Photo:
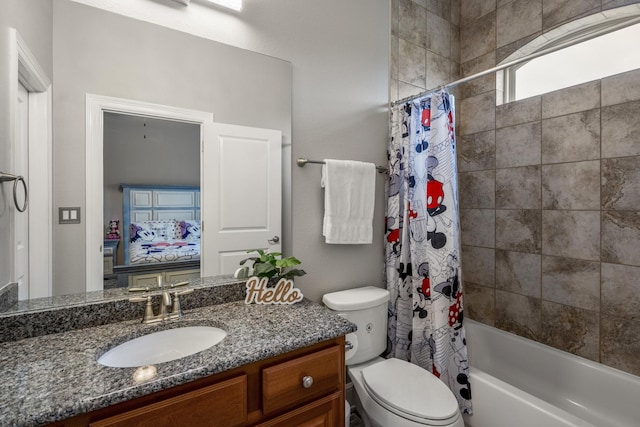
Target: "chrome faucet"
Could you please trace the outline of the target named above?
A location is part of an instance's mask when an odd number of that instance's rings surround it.
[[[195,290],[192,288],[179,291],[175,291],[163,290],[161,294],[160,308],[159,308],[157,316],[154,312],[152,298],[155,295],[149,295],[130,298],[129,302],[146,302],[145,312],[142,321],[144,324],[160,322],[166,320],[175,319],[183,316],[180,304],[180,296],[191,293]],[[130,288],[129,291],[142,291],[147,292],[151,290],[148,286],[144,287]],[[170,285],[170,288],[186,285],[189,282],[182,282]],[[158,283],[161,284],[160,278]]]

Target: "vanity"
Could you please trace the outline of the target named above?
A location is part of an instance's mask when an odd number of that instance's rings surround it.
[[[354,325],[319,304],[306,300],[294,305],[248,305],[237,299],[238,293],[231,292],[212,305],[190,308],[186,304],[183,318],[152,324],[141,324],[139,318],[0,343],[0,364],[2,404],[0,426],[201,426],[344,426],[344,335],[355,330]],[[186,326],[212,326],[226,331],[226,337],[212,348],[175,360],[155,364],[151,378],[141,376],[139,367],[115,368],[101,365],[96,360],[108,350],[126,341],[158,331]],[[197,301],[199,288],[189,296]]]

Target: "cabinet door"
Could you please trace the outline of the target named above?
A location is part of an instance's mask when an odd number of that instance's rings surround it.
[[[152,288],[158,286],[158,273],[150,273],[146,274],[130,275],[128,279],[129,283],[129,287],[143,287],[148,286]]]
[[[333,394],[285,414],[272,420],[263,423],[256,427],[343,427],[345,418],[344,415],[344,398],[341,391]]]
[[[164,272],[165,276],[164,281],[168,284],[176,283],[200,278],[200,269],[193,269],[191,270],[170,271]]]
[[[98,421],[90,423],[88,427],[173,427],[178,426],[201,427],[233,427],[243,425],[247,418],[247,375],[238,377],[228,380],[133,410]]]

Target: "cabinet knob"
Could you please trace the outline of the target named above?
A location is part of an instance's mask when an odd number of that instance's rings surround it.
[[[304,388],[309,388],[313,385],[313,381],[314,381],[312,376],[304,376],[302,380],[302,384]]]

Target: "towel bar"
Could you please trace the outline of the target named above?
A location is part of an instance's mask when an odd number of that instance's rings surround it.
[[[296,162],[299,167],[304,167],[307,163],[318,164],[325,164],[325,162],[323,161],[314,160],[310,160],[306,158],[298,158]],[[376,165],[376,169],[379,173],[383,173],[387,172],[388,169],[385,167]]]
[[[28,188],[23,176],[19,176],[7,173],[1,172],[0,170],[0,183],[5,182],[12,181],[14,182],[13,189],[13,198],[16,209],[20,212],[25,212],[27,208],[28,202]],[[25,195],[24,202],[22,207],[19,206],[17,196],[17,186],[19,182],[21,182],[24,190]]]

